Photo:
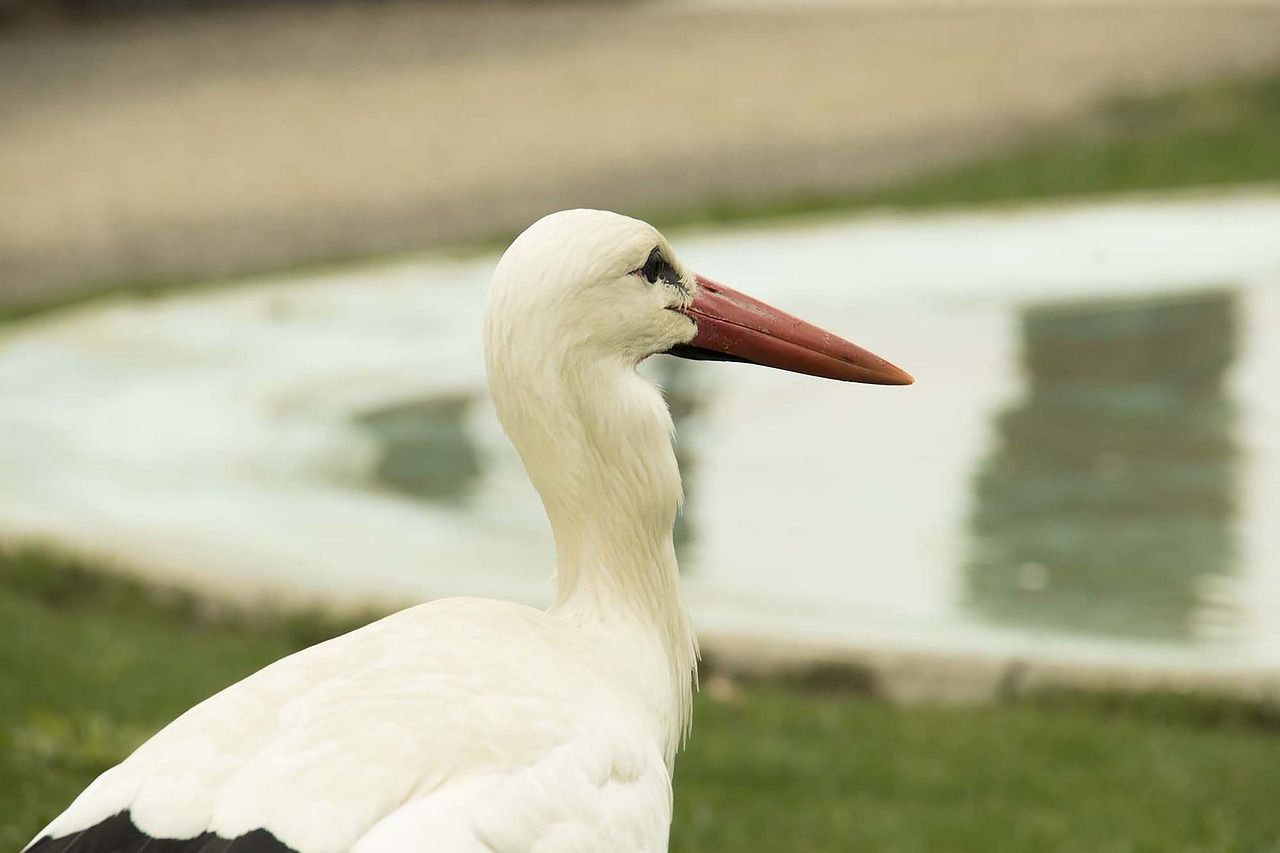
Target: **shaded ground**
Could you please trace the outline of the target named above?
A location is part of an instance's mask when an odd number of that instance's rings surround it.
[[[886,10],[872,7],[730,8],[644,4],[532,7],[391,4],[285,8],[128,19],[75,28],[14,30],[0,40],[0,307],[37,302],[105,283],[205,276],[399,250],[511,232],[549,209],[591,204],[642,213],[678,213],[714,200],[721,211],[797,197],[838,196],[969,158],[1083,111],[1105,95],[1151,91],[1269,67],[1280,59],[1280,7],[1208,4]]]

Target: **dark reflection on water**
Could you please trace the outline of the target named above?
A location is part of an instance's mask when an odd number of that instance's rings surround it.
[[[467,394],[423,399],[363,414],[357,422],[373,434],[381,452],[373,476],[381,485],[424,500],[457,502],[463,500],[482,471],[485,460],[468,432],[467,415],[476,398]],[[675,446],[687,498],[696,484],[696,432],[687,426],[703,405],[686,364],[675,357],[655,360],[654,377],[663,388],[680,439]],[[674,533],[677,549],[683,549],[692,539],[692,526],[686,509],[677,518]]]
[[[1029,310],[1020,318],[1028,396],[998,420],[998,447],[977,476],[972,546],[965,572],[967,597],[972,610],[995,622],[1080,633],[1150,639],[1187,639],[1194,633],[1197,601],[1206,579],[1232,572],[1234,551],[1232,523],[1237,493],[1237,451],[1233,439],[1234,409],[1223,388],[1236,340],[1236,299],[1232,293],[1215,293],[1187,299]]]
[[[393,489],[422,499],[442,501],[458,501],[465,497],[470,487],[482,470],[480,455],[467,430],[466,417],[475,398],[465,395],[424,399],[368,413],[359,418],[359,423],[374,434],[379,442],[381,454],[374,474],[379,482]]]

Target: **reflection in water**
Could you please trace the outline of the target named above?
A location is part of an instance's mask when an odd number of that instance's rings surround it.
[[[359,420],[360,424],[372,432],[379,442],[381,451],[375,475],[382,484],[415,497],[431,500],[459,501],[465,497],[468,489],[481,471],[480,455],[467,431],[466,416],[474,398],[469,395],[430,398],[387,408],[363,415]]]
[[[703,397],[694,385],[693,376],[687,363],[679,358],[663,356],[652,358],[652,376],[664,392],[676,431],[675,451],[681,474],[685,503],[676,519],[673,532],[674,543],[678,553],[682,552],[693,539],[693,525],[689,518],[690,496],[694,492],[696,477],[696,456],[697,434],[691,423],[704,403]]]
[[[428,398],[386,408],[360,416],[358,423],[373,434],[381,452],[373,477],[381,484],[414,497],[429,500],[461,501],[482,471],[482,457],[472,436],[468,434],[467,415],[476,397],[466,395]],[[695,430],[689,424],[703,404],[686,363],[677,358],[654,359],[650,374],[663,389],[680,439],[675,446],[687,498],[694,485]],[[692,540],[688,512],[683,510],[676,520],[674,532],[676,546],[679,550]]]
[[[998,421],[998,448],[977,476],[972,548],[965,575],[970,606],[980,614],[999,623],[1135,638],[1186,639],[1194,635],[1197,600],[1208,582],[1231,571],[1233,560],[1232,522],[1237,490],[1234,408],[1224,392],[1224,375],[1232,359],[1236,335],[1234,294],[1218,293],[1175,302],[1154,300],[1110,306],[1027,311],[1021,321],[1028,396]]]

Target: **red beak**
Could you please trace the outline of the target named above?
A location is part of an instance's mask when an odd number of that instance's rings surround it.
[[[687,358],[747,362],[804,374],[844,381],[886,385],[909,385],[914,381],[912,376],[884,359],[839,337],[723,285],[697,275],[698,293],[684,312],[694,320],[698,330],[691,342],[672,349],[671,354]]]

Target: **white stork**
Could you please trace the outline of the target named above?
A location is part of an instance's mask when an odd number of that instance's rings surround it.
[[[558,596],[548,612],[494,599],[458,598],[426,602],[279,661],[193,707],[96,780],[27,847],[33,853],[64,851],[387,853],[391,851],[661,851],[668,849],[674,756],[689,725],[698,645],[680,590],[671,528],[682,497],[668,411],[659,390],[635,370],[652,353],[748,362],[852,382],[910,384],[911,376],[863,349],[687,270],[654,227],[602,210],[572,210],[549,215],[531,226],[510,246],[497,266],[488,297],[485,338],[489,386],[500,418],[540,495],[553,528],[558,561]]]

